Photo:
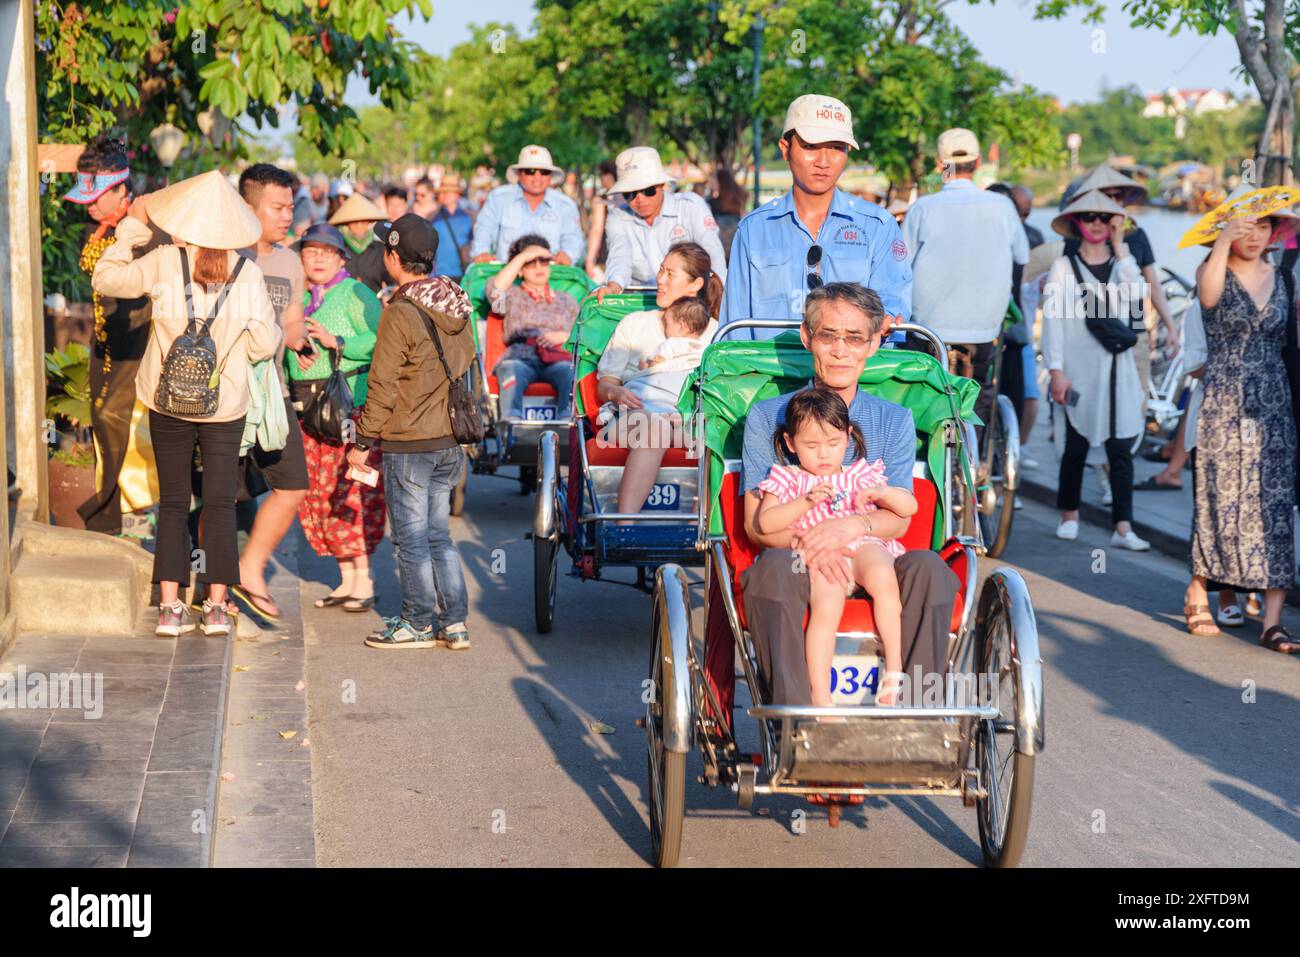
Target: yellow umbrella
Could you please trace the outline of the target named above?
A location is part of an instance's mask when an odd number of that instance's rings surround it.
[[[1204,215],[1191,230],[1184,235],[1179,245],[1180,249],[1214,242],[1227,222],[1232,219],[1243,218],[1259,219],[1279,213],[1300,201],[1300,188],[1277,186],[1256,189],[1229,196],[1226,200]]]

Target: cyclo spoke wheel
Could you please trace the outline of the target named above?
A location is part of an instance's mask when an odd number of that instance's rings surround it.
[[[985,440],[992,443],[992,453],[989,462],[988,482],[997,495],[991,510],[986,511],[982,501],[977,512],[988,557],[998,557],[1004,552],[1009,540],[1014,513],[1015,492],[1004,489],[1003,481],[1006,473],[1006,457],[1008,436],[998,404],[995,402],[991,416],[992,420],[986,429]]]
[[[669,751],[664,744],[663,726],[664,714],[663,650],[658,610],[652,615],[652,642],[645,724],[647,747],[650,825],[652,858],[657,867],[675,867],[679,859],[685,808],[685,782],[686,754]]]
[[[1011,634],[1007,609],[1000,605],[988,618],[985,629],[977,638],[977,675],[988,676],[1000,713],[998,720],[981,722],[976,742],[979,783],[988,796],[976,800],[980,841],[985,863],[992,867],[1014,867],[1019,861],[1027,841],[1034,772],[1034,756],[1016,750],[1015,730],[1018,704],[1018,666],[1012,657]]]
[[[536,628],[539,633],[546,634],[552,632],[556,602],[558,571],[558,543],[553,539],[534,537],[533,541],[534,559],[534,607]]]

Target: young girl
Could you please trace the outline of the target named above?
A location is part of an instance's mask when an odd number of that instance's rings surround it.
[[[778,429],[774,442],[778,463],[788,462],[787,453],[796,455],[797,465],[775,464],[758,489],[765,493],[755,520],[760,531],[769,534],[785,529],[804,532],[829,518],[868,513],[881,506],[904,518],[915,514],[918,505],[910,492],[886,485],[883,460],[867,461],[863,456],[866,446],[860,430],[850,422],[847,406],[837,392],[815,389],[796,394],[787,405],[784,426]],[[875,622],[884,651],[885,669],[877,688],[876,705],[896,706],[902,682],[901,633],[901,602],[893,562],[905,550],[897,540],[886,541],[867,534],[849,545],[855,555],[849,560],[854,581],[872,596]],[[811,575],[810,613],[806,636],[806,653],[813,706],[831,706],[829,680],[837,628],[848,596],[843,588],[822,575]],[[856,458],[848,468],[843,465],[850,438],[855,444]]]

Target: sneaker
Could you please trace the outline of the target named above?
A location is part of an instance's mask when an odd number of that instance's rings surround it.
[[[1013,506],[1013,510],[1018,511],[1022,509],[1023,505],[1018,495],[1018,493],[1014,498]]]
[[[377,637],[367,637],[364,643],[370,647],[386,649],[435,648],[434,632],[431,626],[419,630],[403,619],[397,618]]]
[[[402,620],[399,616],[387,616],[381,618],[381,622],[378,627],[371,631],[367,636],[368,639],[380,639],[393,627]]]
[[[1128,549],[1134,551],[1146,551],[1150,549],[1150,543],[1136,535],[1131,529],[1127,534],[1121,535],[1117,532],[1113,533],[1111,543],[1114,546]]]
[[[437,639],[437,643],[450,650],[464,650],[470,647],[467,626],[463,623],[455,623],[447,627],[440,629]]]
[[[1039,465],[1038,461],[1031,456],[1027,446],[1021,445],[1020,450],[1019,463],[1021,467],[1029,469],[1037,469]]]
[[[1071,520],[1069,521],[1062,521],[1058,526],[1056,533],[1058,539],[1070,541],[1077,539],[1079,527],[1078,520]]]
[[[216,636],[229,635],[231,630],[231,619],[225,603],[215,604],[205,600],[202,607],[202,630],[206,636]]]
[[[158,623],[155,629],[155,635],[163,637],[176,637],[194,630],[195,625],[185,606],[182,602],[178,601],[171,605],[160,605]]]

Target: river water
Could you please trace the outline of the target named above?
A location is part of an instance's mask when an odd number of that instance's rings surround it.
[[[1206,247],[1196,246],[1181,250],[1177,248],[1182,237],[1201,217],[1196,214],[1153,207],[1131,207],[1130,217],[1145,230],[1151,242],[1158,266],[1164,266],[1178,273],[1190,282],[1194,279],[1195,271],[1207,253]],[[1059,213],[1055,207],[1039,207],[1031,211],[1028,222],[1041,230],[1048,241],[1060,238],[1051,228],[1051,221]]]

